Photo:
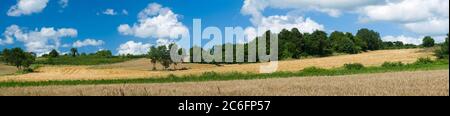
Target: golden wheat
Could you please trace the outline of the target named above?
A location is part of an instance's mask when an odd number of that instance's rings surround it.
[[[271,79],[249,80],[220,81],[202,82],[171,83],[159,84],[127,84],[105,85],[87,85],[65,86],[26,87],[0,88],[0,96],[9,96],[11,95],[40,96],[120,96],[124,95],[129,96],[449,96],[449,70],[436,70],[434,71],[400,72],[376,74],[366,74],[346,76],[324,77],[301,77]]]
[[[148,59],[141,59],[137,60],[121,63],[107,65],[93,66],[46,66],[38,69],[36,73],[33,73],[22,75],[4,76],[0,78],[0,81],[36,81],[59,80],[87,80],[110,79],[123,79],[151,77],[155,77],[156,78],[166,76],[172,74],[180,76],[181,75],[194,75],[201,74],[205,72],[212,72],[212,71],[220,73],[233,72],[258,72],[261,65],[265,63],[243,64],[237,64],[220,66],[204,64],[182,64],[177,67],[188,67],[190,70],[170,71],[151,71],[153,65],[152,65]],[[331,68],[340,67],[347,63],[361,63],[367,66],[376,66],[388,61],[392,62],[399,61],[406,63],[411,63],[421,57],[432,57],[432,52],[421,49],[403,49],[399,50],[385,50],[373,51],[352,55],[345,55],[317,58],[294,60],[280,61],[278,67],[278,71],[296,71],[304,69],[304,68],[314,66],[324,68]],[[157,65],[158,69],[162,69],[160,65]]]

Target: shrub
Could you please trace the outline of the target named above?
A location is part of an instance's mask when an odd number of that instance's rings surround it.
[[[54,49],[47,55],[50,57],[55,58],[59,56],[59,53]]]
[[[326,69],[324,69],[316,67],[306,67],[308,68],[304,68],[302,71],[302,72],[307,73],[314,73],[326,71]]]
[[[436,50],[435,53],[436,56],[441,59],[448,59],[449,57],[449,44],[448,35],[447,33],[447,37],[445,41],[441,46],[440,49]]]
[[[35,54],[33,53],[26,52],[24,51],[20,48],[14,48],[10,50],[8,49],[4,49],[2,53],[2,62],[5,62],[6,64],[15,66],[20,70],[24,69],[28,69],[35,61]]]
[[[435,42],[433,38],[429,36],[426,36],[423,40],[423,45],[422,43],[423,47],[433,47],[435,44]]]
[[[382,65],[382,67],[388,68],[389,67],[398,67],[403,66],[405,65],[401,62],[384,62]]]
[[[417,64],[429,64],[433,63],[433,59],[432,61],[431,58],[427,57],[428,58],[420,58],[414,63]]]
[[[364,68],[364,65],[363,65],[359,63],[353,63],[351,64],[344,64],[344,68],[348,70],[360,70]]]

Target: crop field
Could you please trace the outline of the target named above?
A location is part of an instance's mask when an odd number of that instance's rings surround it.
[[[38,87],[16,87],[0,88],[0,96],[16,95],[35,96],[127,96],[449,96],[449,69],[445,70],[420,71],[408,72],[378,73],[379,74],[362,74],[346,76],[299,77],[263,79],[251,80],[217,81],[201,82],[169,83],[159,84],[123,84],[101,85],[44,86]]]
[[[18,70],[16,68],[12,66],[8,66],[0,63],[0,76],[4,75],[13,74]]]
[[[0,82],[11,81],[38,81],[61,80],[88,80],[111,79],[126,79],[150,77],[159,78],[173,74],[177,76],[188,75],[198,75],[207,72],[227,73],[228,72],[239,72],[244,73],[248,72],[257,73],[259,70],[259,66],[264,65],[264,63],[245,64],[238,64],[218,66],[207,64],[194,64],[188,63],[175,66],[179,68],[185,67],[189,70],[167,71],[153,71],[151,70],[153,66],[148,59],[138,59],[120,63],[99,65],[81,66],[44,66],[36,70],[36,72],[22,75],[12,75],[0,76],[0,81]],[[433,52],[421,49],[402,49],[398,50],[385,50],[373,51],[352,55],[343,55],[319,58],[313,58],[294,60],[279,61],[278,71],[297,71],[313,66],[327,69],[339,67],[347,63],[360,63],[366,66],[378,66],[387,61],[392,62],[399,61],[405,63],[411,63],[422,57],[428,57],[433,58]],[[163,66],[157,65],[159,70]],[[4,70],[0,70],[0,75],[4,72]]]

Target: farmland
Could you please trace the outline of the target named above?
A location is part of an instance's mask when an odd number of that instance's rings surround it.
[[[14,67],[12,66],[7,66],[3,64],[0,63],[0,76],[4,75],[13,74],[18,70]]]
[[[153,66],[149,59],[141,58],[111,64],[89,65],[43,65],[36,69],[36,72],[25,74],[15,74],[16,68],[0,64],[0,96],[20,95],[35,96],[113,96],[190,96],[194,95],[209,96],[284,96],[384,96],[449,96],[448,79],[448,60],[438,60],[430,64],[417,64],[418,59],[428,57],[434,59],[432,49],[399,49],[397,50],[381,50],[349,55],[344,54],[326,57],[279,61],[278,72],[270,74],[258,74],[259,66],[265,63],[235,64],[218,65],[189,63],[179,64],[175,68],[186,68],[187,70],[166,71],[162,70],[151,70]],[[363,64],[365,68],[361,70],[347,69],[343,68],[344,64],[357,63]],[[382,67],[384,62],[401,62],[407,64],[399,67]],[[157,69],[162,69],[163,65],[157,64]]]
[[[347,76],[330,76],[293,78],[278,78],[268,79],[246,80],[222,81],[197,82],[151,84],[123,84],[101,85],[43,86],[41,87],[20,87],[0,88],[0,96],[5,95],[20,95],[43,96],[51,95],[55,96],[147,96],[190,96],[194,95],[207,96],[449,96],[449,71],[447,70],[420,71],[410,72],[401,72],[370,74],[362,74]]]
[[[199,75],[208,72],[226,73],[233,72],[238,72],[245,73],[249,72],[254,73],[259,71],[259,66],[265,63],[243,64],[236,64],[219,66],[207,64],[194,64],[188,63],[180,65],[176,67],[187,67],[189,70],[169,71],[152,71],[151,68],[153,66],[148,59],[138,59],[136,60],[113,64],[82,66],[72,66],[66,65],[48,66],[44,66],[36,70],[36,72],[22,75],[9,75],[0,77],[0,82],[11,81],[38,81],[61,80],[88,80],[111,79],[122,79],[145,78],[149,77],[156,78],[161,78],[172,74],[177,76],[190,75]],[[359,54],[349,55],[342,55],[318,58],[312,58],[296,60],[291,60],[279,61],[278,71],[298,71],[311,66],[328,69],[340,67],[347,63],[360,63],[366,66],[379,66],[387,61],[392,62],[400,61],[404,63],[411,63],[422,57],[433,57],[432,52],[421,49],[402,49],[400,50],[384,50],[372,51]],[[159,64],[157,67],[161,67]]]

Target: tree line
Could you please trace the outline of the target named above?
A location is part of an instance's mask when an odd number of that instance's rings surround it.
[[[364,28],[357,31],[356,36],[348,32],[333,31],[330,35],[323,31],[317,30],[311,33],[301,33],[296,27],[290,30],[284,29],[278,34],[278,54],[279,60],[296,59],[313,56],[320,57],[329,56],[335,53],[355,54],[367,51],[386,49],[397,49],[423,47],[434,47],[436,44],[433,38],[429,36],[424,37],[422,45],[405,44],[401,41],[391,42],[382,42],[379,32]],[[153,65],[153,70],[156,70],[156,64],[158,63],[162,64],[164,69],[168,69],[172,64],[176,70],[179,61],[172,61],[170,55],[170,48],[179,46],[173,44],[166,46],[152,46],[149,50],[148,54],[144,55],[135,56],[128,54],[121,57],[132,58],[137,58],[148,57]],[[34,63],[36,58],[36,54],[24,51],[20,48],[0,50],[0,60],[6,64],[15,66],[19,69],[29,69],[30,65]],[[244,46],[244,62],[248,62],[249,52],[248,50],[249,44],[253,44],[258,45],[258,42],[262,39],[266,39],[267,50],[263,52],[269,53],[270,37],[272,33],[270,30],[248,43],[240,44],[231,44],[233,46],[233,62],[226,62],[229,63],[237,63],[237,55],[236,53],[238,46]],[[71,48],[69,54],[63,55],[66,57],[91,56],[107,58],[114,57],[110,50],[103,50],[88,54],[78,52],[77,48]],[[435,51],[436,56],[440,58],[448,58],[448,33],[445,43],[440,44],[441,48]],[[217,46],[213,47],[207,52],[203,48],[195,46],[189,49],[190,61],[194,62],[193,51],[198,48],[203,54],[207,53],[212,55]],[[62,56],[54,49],[47,54],[41,56],[49,60]],[[230,44],[219,45],[222,49],[222,62],[217,61],[213,61],[210,63],[217,64],[224,63],[225,59],[225,46]],[[186,55],[181,48],[177,50],[178,54],[181,55]],[[206,63],[202,57],[200,64],[201,63]],[[256,56],[256,62],[260,61]],[[259,52],[257,48],[256,52]]]
[[[435,43],[434,39],[427,35],[423,40],[423,44],[419,45],[410,44],[406,44],[400,41],[390,42],[392,41],[382,41],[379,33],[373,30],[368,29],[364,28],[357,31],[356,35],[351,34],[353,33],[336,31],[332,32],[329,36],[326,32],[318,30],[311,33],[301,33],[296,27],[290,30],[284,29],[278,34],[278,56],[279,60],[292,59],[298,59],[312,56],[316,57],[320,57],[329,56],[335,53],[355,54],[368,51],[388,49],[403,49],[407,48],[428,47],[433,47]],[[271,31],[269,30],[259,37],[248,43],[243,44],[233,44],[234,56],[237,56],[235,52],[238,46],[244,46],[244,54],[245,58],[244,61],[247,62],[248,60],[248,49],[249,43],[257,43],[262,39],[266,39],[267,44],[266,48],[269,48]],[[190,48],[190,59],[192,63],[194,61],[193,56],[193,49],[201,49],[201,51],[206,51],[199,47],[193,46],[195,47]],[[225,46],[228,44],[224,44],[218,47],[222,47],[222,57],[221,61],[225,61]],[[208,50],[212,52],[201,52],[206,53],[212,54],[214,47]],[[263,52],[270,53],[269,49]],[[234,57],[234,62],[231,63],[236,63],[236,57]],[[255,62],[259,62],[258,56]],[[214,64],[219,63],[214,61],[212,63]]]

